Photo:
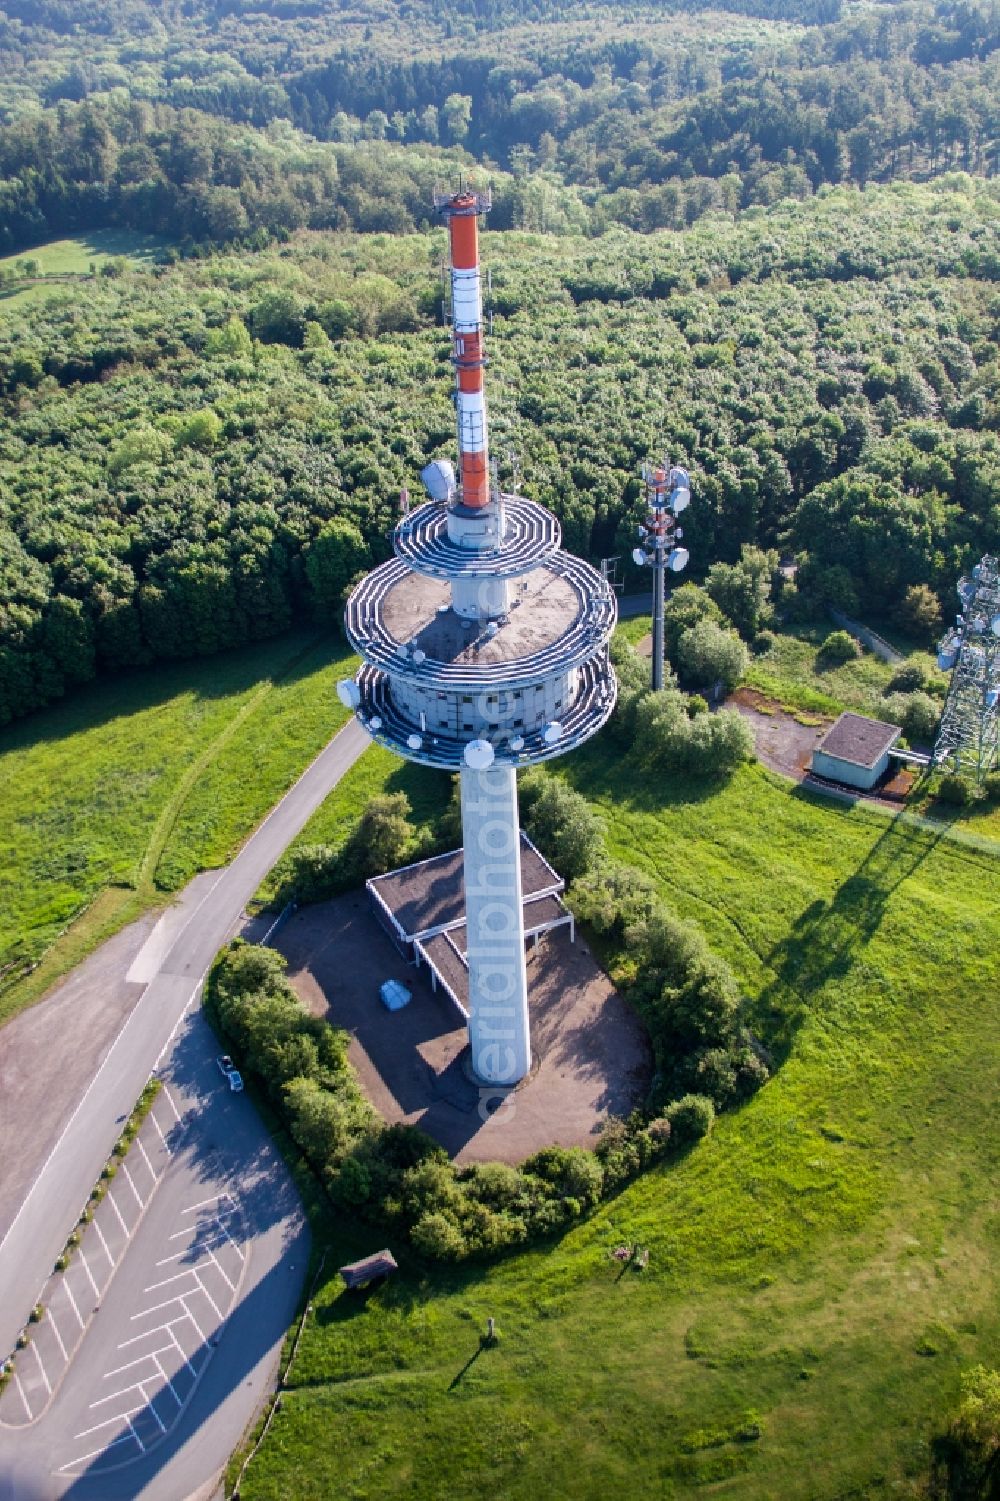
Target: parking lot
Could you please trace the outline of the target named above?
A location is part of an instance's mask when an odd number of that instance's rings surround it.
[[[119,1165],[65,1272],[51,1276],[43,1293],[44,1315],[30,1326],[30,1343],[17,1354],[16,1377],[0,1397],[0,1501],[48,1500],[71,1494],[83,1501],[123,1501],[140,1493],[154,1501],[175,1501],[194,1492],[224,1462],[261,1398],[294,1309],[308,1253],[308,1236],[297,1197],[246,1093],[231,1092],[217,1065],[218,1045],[200,1014],[194,1011],[181,1028],[163,1074],[163,1084],[124,1162]]]
[[[54,1273],[40,1293],[43,1318],[29,1327],[30,1344],[17,1355],[14,1378],[0,1399],[0,1422],[13,1428],[34,1422],[47,1409],[91,1318],[96,1311],[183,1134],[182,1115],[169,1085],[163,1085],[126,1158],[122,1161],[94,1215],[64,1272]]]
[[[175,1425],[213,1352],[223,1324],[240,1286],[245,1260],[238,1206],[226,1190],[180,1210],[160,1247],[164,1253],[151,1263],[149,1274],[124,1327],[130,1330],[108,1353],[110,1363],[97,1380],[86,1410],[87,1422],[71,1437],[77,1449],[58,1469],[70,1475],[85,1466],[91,1474],[147,1452]]]

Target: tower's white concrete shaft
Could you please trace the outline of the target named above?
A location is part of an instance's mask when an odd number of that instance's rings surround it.
[[[524,1077],[531,1067],[516,774],[512,767],[493,765],[482,771],[465,766],[460,773],[465,882],[467,954],[469,973],[469,1031],[473,1070],[482,1079],[494,1083],[512,1083]]]
[[[443,459],[430,464],[421,476],[433,499],[402,518],[394,534],[395,558],[370,573],[353,592],[346,609],[347,635],[364,662],[356,680],[342,683],[338,691],[373,737],[410,760],[461,772],[470,1027],[473,1070],[494,1087],[514,1084],[526,1075],[531,1065],[515,769],[565,753],[594,734],[614,709],[616,686],[606,647],[617,618],[614,596],[606,580],[591,566],[560,550],[560,525],[547,510],[517,494],[504,494],[490,481],[477,217],[490,209],[489,195],[464,191],[434,198],[448,223],[451,249],[451,296],[459,458],[458,473]]]

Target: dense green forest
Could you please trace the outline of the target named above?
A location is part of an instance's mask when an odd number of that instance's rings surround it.
[[[306,0],[121,0],[116,4],[5,0],[0,5],[0,254],[0,612],[0,723],[20,715],[97,674],[273,636],[294,622],[335,619],[349,578],[385,552],[397,489],[453,440],[448,351],[440,326],[444,235],[429,222],[433,186],[471,169],[494,180],[492,406],[497,453],[519,455],[526,488],[560,514],[569,546],[592,557],[629,553],[640,461],[663,446],[693,465],[698,505],[688,532],[695,577],[748,544],[800,554],[799,591],[784,606],[807,616],[835,603],[889,617],[911,585],[928,584],[947,612],[954,579],[971,558],[998,544],[1000,196],[997,192],[1000,7],[943,0],[859,7],[836,0],[734,0],[709,12],[693,4],[397,3],[352,8]],[[142,235],[144,262],[104,256],[62,273],[32,246],[99,230]],[[149,264],[149,235],[160,236],[160,265]]]
[[[946,609],[961,568],[1000,540],[1000,373],[996,345],[1000,302],[995,283],[1000,197],[991,186],[958,174],[927,186],[836,190],[675,235],[643,236],[619,228],[599,239],[503,234],[489,239],[495,306],[491,395],[496,452],[520,454],[526,490],[558,511],[570,548],[594,557],[627,552],[641,505],[638,464],[664,445],[694,466],[697,501],[686,532],[695,575],[749,543],[801,553],[797,610],[819,614],[830,603],[891,615],[909,585],[930,583]],[[44,299],[13,297],[0,317],[0,381],[6,409],[0,440],[1,718],[9,720],[99,672],[213,650],[276,634],[295,620],[336,618],[349,578],[386,553],[398,488],[454,440],[447,345],[438,321],[443,233],[411,237],[298,234],[288,245],[141,268],[113,261],[86,284],[53,285]]]
[[[1000,6],[956,0],[858,7],[835,0],[742,0],[710,12],[692,4],[645,5],[626,11],[604,5],[382,4],[359,12],[311,2],[71,5],[8,0],[0,14],[0,250],[101,221],[161,231],[200,242],[303,227],[404,230],[425,220],[429,181],[462,160],[481,160],[504,182],[496,225],[597,231],[616,221],[641,230],[683,227],[708,212],[809,196],[823,183],[884,181],[953,169],[995,174],[1000,150]]]

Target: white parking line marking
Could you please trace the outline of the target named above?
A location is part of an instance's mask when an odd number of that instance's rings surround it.
[[[62,1284],[75,1315],[79,1323],[81,1330],[84,1328],[84,1323],[71,1288],[64,1276]]]
[[[161,1280],[144,1288],[144,1294],[157,1290],[178,1280],[182,1280],[191,1276],[195,1272],[193,1267],[185,1270],[170,1277]]]
[[[130,1320],[135,1321],[143,1318],[155,1312],[172,1306],[176,1303],[183,1301],[179,1296],[151,1306],[147,1309],[131,1315]]]
[[[166,1386],[170,1391],[179,1409],[183,1405],[171,1381],[158,1358],[160,1352],[156,1352],[154,1359],[157,1369]]]
[[[192,1206],[189,1206],[180,1212],[184,1215],[189,1214],[213,1204],[217,1204],[220,1198],[230,1198],[228,1191],[221,1191],[221,1192]]]
[[[115,1414],[93,1426],[74,1435],[74,1439],[81,1439],[101,1429],[119,1421],[123,1418],[128,1421],[133,1414],[142,1411],[142,1405],[138,1405],[120,1413]]]
[[[217,1317],[222,1320],[223,1316],[215,1301],[204,1284],[196,1270],[194,1274],[199,1289],[204,1295],[210,1304]]]
[[[224,1224],[221,1220],[218,1220],[219,1227],[223,1234],[230,1243],[238,1256],[241,1262],[245,1262],[245,1256],[243,1250],[233,1238]]]
[[[231,1291],[235,1292],[236,1288],[219,1262],[211,1248],[206,1247],[207,1253],[209,1258],[222,1277],[224,1281]]]
[[[134,1344],[150,1338],[155,1333],[163,1331],[171,1332],[171,1323],[167,1322],[155,1328],[128,1339],[120,1343],[117,1347],[120,1350]]]
[[[93,1226],[111,1266],[115,1267],[115,1262],[99,1224],[95,1218],[92,1222]]]
[[[114,1199],[110,1189],[106,1195],[107,1202],[109,1202],[127,1238],[130,1238],[130,1233],[127,1225]]]
[[[153,1180],[154,1187],[158,1181],[158,1177],[153,1167],[142,1143],[141,1138],[137,1138],[135,1143],[143,1158]]]
[[[139,1194],[136,1188],[133,1180],[128,1170],[127,1163],[123,1160],[121,1164],[122,1170],[132,1192],[139,1206],[141,1211],[144,1207],[144,1201]]]
[[[146,1448],[136,1431],[132,1422],[131,1415],[126,1415],[126,1419],[130,1432],[138,1445],[142,1453],[146,1453]]]
[[[165,1258],[159,1260],[154,1264],[158,1267],[177,1261],[188,1255],[192,1251],[201,1251],[212,1245],[212,1241],[208,1240],[199,1244],[190,1245],[179,1252]],[[214,1244],[219,1244],[218,1240]]]
[[[19,1376],[15,1371],[15,1382],[22,1400],[29,1422],[32,1420],[33,1416],[29,1403]]]
[[[56,1339],[63,1357],[64,1362],[68,1363],[69,1358],[50,1305],[48,1313],[49,1324]]]
[[[131,1441],[129,1435],[123,1435],[108,1444],[75,1459],[60,1467],[59,1473],[83,1464],[96,1456],[106,1454],[109,1450],[117,1445]]]
[[[152,1359],[159,1369],[159,1363],[157,1356],[168,1351],[170,1347],[168,1346],[146,1354],[106,1373],[102,1379],[109,1379],[115,1375],[122,1374],[126,1371],[144,1363],[148,1360]],[[141,1336],[144,1338],[149,1336]]]
[[[142,1388],[142,1382],[136,1381],[129,1386],[99,1399],[89,1405],[90,1410],[98,1406],[121,1397],[126,1396],[131,1392],[138,1390],[143,1391],[143,1396],[145,1399],[145,1393]]]
[[[40,1354],[36,1344],[32,1343],[31,1348],[34,1352],[41,1376],[49,1396],[51,1397],[52,1393],[52,1389]]]
[[[82,1246],[79,1246],[77,1252],[78,1258],[85,1271],[93,1289],[94,1296],[99,1299],[100,1297],[100,1292],[85,1257]]]
[[[144,1386],[140,1384],[140,1390],[147,1404],[147,1410],[151,1413],[160,1429],[164,1435],[167,1431],[166,1427],[160,1418],[155,1408],[155,1400],[149,1398]]]
[[[151,1112],[150,1117],[165,1150],[167,1151],[168,1155],[172,1155],[171,1149],[167,1143],[165,1135],[156,1118],[155,1114]]]
[[[180,1354],[192,1377],[196,1377],[197,1373],[185,1353],[171,1327],[170,1332],[172,1340],[178,1354]]]
[[[169,1104],[177,1123],[180,1123],[181,1119],[179,1112],[166,1084],[163,1084],[161,1092],[163,1096]]]
[[[204,1342],[205,1336],[200,1326],[188,1307],[183,1295],[177,1299],[194,1326],[199,1338]]]

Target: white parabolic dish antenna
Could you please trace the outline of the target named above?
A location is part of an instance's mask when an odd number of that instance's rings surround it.
[[[345,708],[354,711],[359,707],[361,699],[360,689],[355,681],[351,679],[347,679],[338,681],[337,694],[340,701]]]
[[[494,762],[494,749],[488,741],[481,739],[470,741],[466,746],[464,752],[464,760],[471,769],[478,770],[488,769]]]
[[[632,556],[634,562],[639,566],[643,566],[646,561],[646,556],[642,549],[637,547],[638,548],[633,549]]]
[[[563,731],[562,726],[558,721],[553,721],[547,724],[543,732],[543,738],[546,744],[553,745],[557,743],[562,737]]]

